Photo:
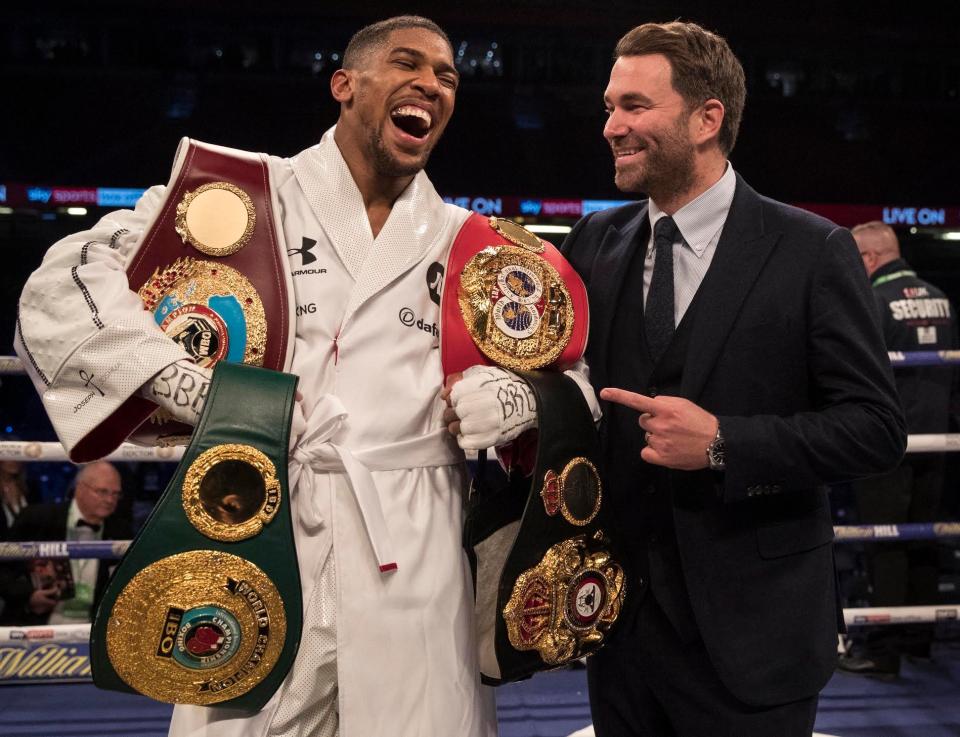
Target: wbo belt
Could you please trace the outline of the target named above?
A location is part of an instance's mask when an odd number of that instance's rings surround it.
[[[316,498],[315,473],[322,472],[345,473],[357,502],[379,570],[385,572],[396,570],[398,566],[393,545],[385,519],[378,490],[371,472],[454,465],[463,462],[463,454],[444,427],[429,434],[393,443],[356,450],[332,441],[349,414],[335,395],[327,394],[321,397],[307,421],[307,429],[291,451],[289,471],[290,485],[299,494],[307,495],[310,501],[301,505],[301,522],[308,528],[319,526],[323,521],[312,502]]]

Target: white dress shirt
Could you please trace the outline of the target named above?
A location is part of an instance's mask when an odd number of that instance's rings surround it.
[[[724,173],[716,183],[696,198],[679,209],[673,216],[682,238],[681,246],[673,248],[674,300],[675,325],[678,325],[693,299],[711,263],[734,197],[736,179],[732,165],[728,162]],[[648,214],[651,227],[644,266],[643,287],[645,301],[649,291],[655,260],[653,237],[655,222],[666,215],[651,198],[649,202]]]

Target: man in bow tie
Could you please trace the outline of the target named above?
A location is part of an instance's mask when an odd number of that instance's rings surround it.
[[[73,498],[62,503],[31,505],[22,510],[11,531],[11,541],[51,541],[128,540],[132,535],[129,520],[115,514],[123,492],[121,477],[117,469],[109,462],[101,461],[82,466],[77,473]],[[57,624],[89,622],[106,587],[111,565],[100,560],[76,558],[69,560],[36,559],[27,565],[27,573],[15,579],[7,598],[4,620],[14,624]]]

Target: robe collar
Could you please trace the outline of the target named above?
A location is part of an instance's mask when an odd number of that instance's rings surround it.
[[[335,127],[331,127],[323,136],[318,144],[302,152],[292,160],[293,170],[311,208],[344,265],[355,282],[346,311],[344,322],[364,303],[420,261],[433,250],[446,228],[450,213],[424,171],[420,171],[396,200],[386,222],[378,235],[374,238],[359,189],[334,139]]]

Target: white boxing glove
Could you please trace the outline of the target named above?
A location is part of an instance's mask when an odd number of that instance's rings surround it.
[[[537,413],[535,396],[529,385],[515,374],[497,367],[476,365],[465,370],[462,379],[452,386],[449,400],[460,421],[460,433],[457,437],[458,445],[464,449],[479,450],[502,445],[514,439],[527,430],[537,426]]]
[[[140,396],[156,403],[175,420],[194,426],[201,415],[208,392],[213,372],[211,368],[201,367],[185,358],[169,365],[144,384],[139,391]]]

